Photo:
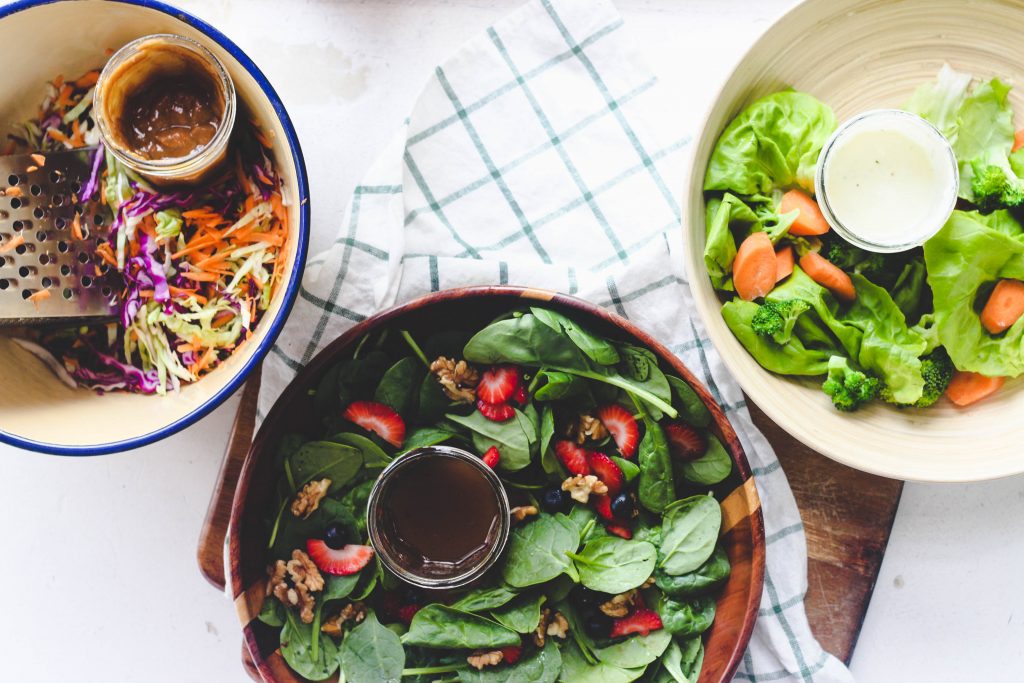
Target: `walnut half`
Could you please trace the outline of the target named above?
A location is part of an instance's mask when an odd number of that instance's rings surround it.
[[[503,658],[503,654],[500,649],[488,652],[482,652],[473,654],[467,657],[468,664],[477,670],[481,670],[488,666],[493,666],[499,664]]]
[[[290,507],[292,513],[295,517],[308,518],[318,507],[321,501],[325,496],[332,482],[327,477],[318,481],[312,481],[308,483],[297,493],[295,498]]]
[[[447,396],[454,401],[472,403],[476,400],[475,389],[479,381],[479,375],[476,369],[471,366],[464,360],[455,360],[440,356],[430,364],[430,370],[435,376]]]
[[[594,475],[576,475],[566,479],[561,486],[561,490],[569,492],[572,499],[583,504],[587,504],[591,493],[599,495],[607,494],[608,490],[607,486]]]

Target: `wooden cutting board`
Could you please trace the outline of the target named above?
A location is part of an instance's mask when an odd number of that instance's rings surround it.
[[[848,663],[852,655],[881,564],[904,483],[863,473],[839,464],[812,451],[792,438],[749,402],[754,421],[773,445],[787,475],[803,519],[808,547],[808,591],[806,599],[807,616],[813,631],[825,649]],[[223,547],[235,485],[253,435],[259,380],[258,370],[246,385],[200,536],[197,556],[201,572],[218,589],[223,590],[225,585]],[[260,679],[242,646],[243,663],[254,680]]]

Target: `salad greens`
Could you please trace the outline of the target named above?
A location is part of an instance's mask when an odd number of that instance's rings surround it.
[[[258,620],[279,632],[282,656],[294,671],[309,680],[324,680],[339,673],[344,682],[454,680],[478,682],[696,681],[703,651],[701,636],[714,620],[716,594],[730,574],[729,558],[719,541],[722,511],[708,489],[737,483],[730,454],[709,428],[713,417],[697,393],[684,379],[668,374],[650,351],[596,334],[570,317],[541,307],[512,311],[473,331],[449,330],[420,338],[406,330],[386,330],[361,339],[352,355],[324,373],[310,399],[317,425],[306,433],[284,435],[276,452],[276,500],[266,516],[269,588]],[[386,569],[367,542],[367,500],[382,467],[416,448],[444,442],[479,454],[498,473],[515,508],[530,510],[515,518],[502,558],[471,587],[435,593],[406,584]],[[672,439],[686,433],[702,448],[685,451]]]
[[[778,92],[752,103],[725,128],[711,156],[705,176],[707,239],[703,258],[711,281],[723,298],[722,316],[734,335],[765,370],[798,377],[822,377],[822,388],[839,410],[852,411],[876,399],[902,407],[935,405],[955,378],[962,383],[1024,374],[1024,327],[1018,312],[1001,322],[993,311],[1024,309],[1024,294],[1002,291],[993,296],[997,283],[1024,281],[1024,229],[1019,221],[1024,201],[1024,149],[1016,151],[1008,86],[997,79],[972,84],[972,76],[955,72],[947,64],[934,82],[921,85],[903,108],[929,120],[949,139],[960,168],[959,196],[977,210],[955,210],[942,230],[919,248],[896,254],[871,253],[847,243],[832,232],[793,234],[800,209],[783,214],[783,193],[812,192],[814,167],[823,144],[837,125],[829,108],[807,93]],[[787,269],[764,299],[744,300],[735,294],[733,267],[740,244],[754,232],[766,232],[778,251],[790,249],[796,263]],[[817,275],[800,266],[802,256],[815,252],[841,271],[856,293],[852,301],[839,296]],[[689,479],[700,481],[696,468],[712,470],[709,452],[701,465],[690,463]],[[960,406],[979,397],[953,396]]]

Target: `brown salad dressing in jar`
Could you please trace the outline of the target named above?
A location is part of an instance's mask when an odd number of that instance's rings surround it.
[[[497,560],[506,542],[510,524],[507,499],[500,481],[478,457],[450,447],[432,447],[401,456],[383,472],[370,498],[368,517],[371,541],[385,565],[402,579],[427,588],[447,588],[466,584],[480,575]]]
[[[216,134],[223,112],[223,103],[218,101],[208,75],[188,67],[182,74],[155,77],[127,97],[120,119],[121,134],[137,154],[148,159],[181,158],[208,145]]]

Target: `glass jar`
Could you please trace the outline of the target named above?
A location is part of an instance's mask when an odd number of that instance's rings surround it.
[[[112,56],[102,70],[95,88],[93,110],[101,139],[107,151],[123,164],[157,185],[195,185],[209,176],[225,158],[236,114],[236,92],[232,79],[219,59],[200,43],[180,35],[168,34],[155,34],[139,38],[125,45]],[[216,128],[211,138],[182,156],[155,158],[140,151],[124,134],[125,109],[130,98],[156,79],[178,76],[186,73],[204,81],[214,99]]]
[[[479,578],[498,561],[508,540],[511,525],[509,500],[498,475],[477,456],[455,447],[433,446],[414,450],[395,459],[382,471],[370,492],[367,505],[367,525],[370,541],[384,567],[404,581],[426,589],[452,589],[468,585]]]

